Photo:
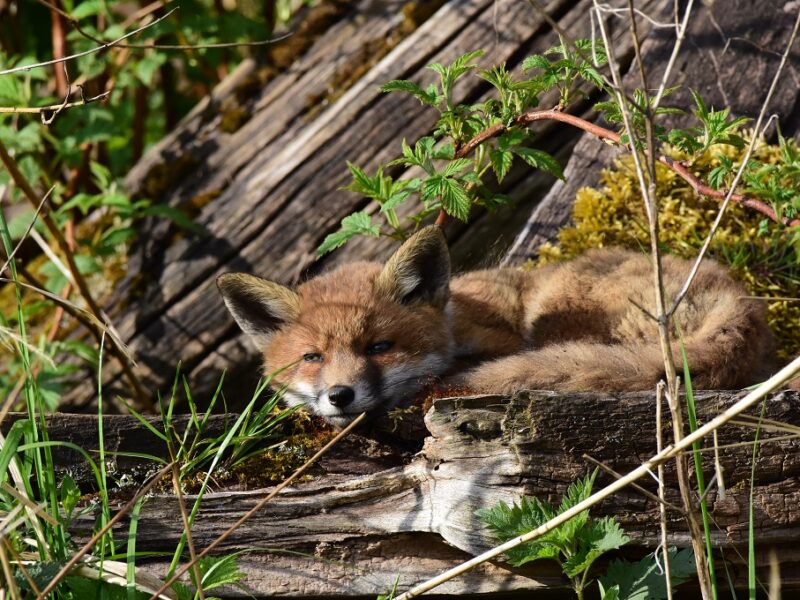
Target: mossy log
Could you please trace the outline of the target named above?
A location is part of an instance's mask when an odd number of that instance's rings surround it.
[[[397,576],[399,589],[405,589],[491,546],[492,541],[474,514],[476,509],[532,494],[556,503],[569,484],[593,468],[586,455],[624,474],[655,453],[655,402],[652,393],[609,395],[524,392],[511,397],[487,396],[436,400],[425,418],[430,434],[418,455],[389,457],[377,446],[359,442],[358,434],[322,459],[313,478],[283,491],[225,542],[220,551],[248,550],[239,559],[248,576],[246,583],[256,596],[371,596],[388,590]],[[800,393],[784,391],[768,398],[757,456],[753,491],[757,554],[762,577],[769,552],[774,550],[780,560],[783,591],[800,589],[800,501],[800,441],[781,430],[777,422],[800,427]],[[719,561],[725,560],[732,579],[740,585],[746,580],[747,523],[757,409],[720,429],[717,442],[725,492],[720,491],[718,478],[707,496],[713,525],[712,540]],[[440,587],[436,592],[447,595],[508,591],[545,594],[564,589],[566,584],[552,564],[542,561],[517,570],[495,562]],[[592,515],[615,515],[631,539],[623,555],[638,558],[659,546],[659,506],[636,489],[628,488],[599,504]],[[242,491],[219,490],[206,495],[192,533],[195,546],[202,549],[268,492],[265,488]],[[182,529],[175,497],[161,494],[150,498],[142,508],[138,528],[137,551],[173,552]],[[149,452],[158,452],[157,439],[132,418],[119,417],[106,421],[107,449],[122,450],[149,445]],[[93,417],[51,416],[51,436],[66,436],[89,448],[96,446]],[[698,395],[699,422],[707,421],[737,400],[736,393],[704,392]],[[669,545],[688,546],[686,528],[679,513],[668,510]],[[667,502],[680,503],[672,463],[666,465]],[[707,483],[715,474],[711,440],[704,441],[703,466]],[[161,576],[166,564],[156,561],[146,568]],[[655,493],[656,483],[649,477],[638,482],[647,490]],[[671,439],[668,412],[664,405],[664,437]],[[612,480],[601,471],[595,489]],[[88,529],[93,520],[86,515],[77,526]],[[117,532],[124,537],[127,528],[123,522]]]

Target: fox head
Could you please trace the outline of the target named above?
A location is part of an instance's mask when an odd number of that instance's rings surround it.
[[[377,414],[413,397],[428,379],[442,374],[450,367],[453,344],[445,310],[449,298],[450,260],[444,236],[439,227],[433,226],[421,230],[407,240],[384,265],[366,262],[348,264],[303,283],[295,290],[248,274],[232,273],[221,275],[216,281],[226,305],[240,327],[256,344],[263,353],[266,374],[274,374],[275,382],[286,388],[285,399],[291,405],[302,404],[337,427],[343,427],[362,412]]]

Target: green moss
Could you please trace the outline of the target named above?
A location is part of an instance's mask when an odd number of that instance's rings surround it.
[[[790,300],[800,297],[800,266],[790,233],[784,228],[770,222],[765,233],[760,233],[761,214],[736,204],[731,203],[711,244],[709,255],[730,268],[734,276],[744,283],[753,295],[773,299],[767,302],[768,320],[777,338],[779,359],[788,360],[800,354],[800,302]],[[590,248],[620,246],[636,249],[650,248],[647,221],[631,155],[618,159],[612,168],[602,170],[599,188],[582,188],[577,194],[573,211],[573,225],[561,228],[556,245],[546,244],[541,248],[537,265],[575,257]],[[666,252],[687,258],[695,257],[718,212],[718,200],[695,194],[690,185],[667,167],[659,164],[657,168],[657,191],[659,206],[660,241]],[[692,172],[704,180],[719,163],[716,156],[722,154],[738,163],[745,153],[730,146],[714,146],[692,164]],[[775,164],[780,158],[778,146],[760,144],[753,157],[763,163]],[[665,146],[663,153],[677,161],[688,158],[673,148]]]

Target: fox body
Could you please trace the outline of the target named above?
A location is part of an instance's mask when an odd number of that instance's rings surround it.
[[[655,321],[641,309],[653,312],[652,273],[649,257],[621,249],[594,250],[571,262],[533,270],[493,269],[471,272],[452,278],[446,241],[438,227],[428,227],[409,238],[385,264],[359,262],[345,265],[301,284],[296,290],[250,275],[235,273],[221,275],[217,282],[226,304],[241,328],[252,337],[264,354],[266,372],[285,388],[288,404],[302,403],[336,426],[343,426],[362,412],[379,413],[410,399],[433,377],[477,393],[509,393],[523,388],[565,391],[632,391],[652,388],[665,374]],[[695,388],[733,389],[752,384],[768,372],[773,341],[765,320],[763,303],[753,299],[718,264],[704,260],[689,293],[674,315],[674,323],[682,338]],[[664,257],[664,284],[667,297],[674,297],[690,272],[690,263],[670,256]],[[680,365],[681,353],[676,343],[672,357]]]

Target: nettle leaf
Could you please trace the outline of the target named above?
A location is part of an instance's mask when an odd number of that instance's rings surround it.
[[[512,151],[527,163],[532,166],[547,172],[553,175],[559,179],[564,180],[563,169],[556,159],[549,154],[543,151],[531,148],[523,147],[518,147]]]
[[[514,156],[512,152],[492,148],[490,151],[489,156],[493,172],[494,172],[498,182],[502,182],[502,181],[512,166]]]
[[[629,539],[615,520],[609,517],[595,521],[589,522],[576,533],[578,544],[578,551],[567,559],[563,566],[564,573],[569,577],[574,577],[589,569],[593,562],[602,555],[612,550],[616,550],[627,543]]]
[[[530,132],[527,130],[519,128],[509,128],[507,131],[498,137],[498,147],[504,151],[509,150],[516,146],[518,146],[526,141],[530,136]]]
[[[605,575],[600,578],[601,585],[607,589],[612,586],[619,587],[619,597],[628,600],[661,600],[667,597],[667,589],[663,572],[651,555],[635,563],[623,560],[612,561],[606,571]],[[674,548],[670,548],[668,553],[670,565],[671,586],[676,586],[688,580],[696,575],[693,551],[689,548],[678,551]]]
[[[380,226],[372,223],[371,217],[368,213],[361,211],[352,214],[343,218],[340,225],[340,230],[327,236],[317,250],[317,256],[321,256],[343,245],[350,239],[358,235],[366,235],[376,237],[380,235]]]

